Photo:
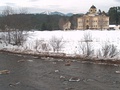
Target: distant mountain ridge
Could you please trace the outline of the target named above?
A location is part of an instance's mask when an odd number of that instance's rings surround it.
[[[65,14],[57,11],[52,12],[46,11],[44,12],[39,13],[42,14],[51,15],[55,15],[68,16],[72,16],[73,14],[74,13],[69,13]]]

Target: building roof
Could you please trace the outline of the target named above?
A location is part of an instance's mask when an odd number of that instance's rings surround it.
[[[93,4],[91,7],[92,8],[96,8]]]

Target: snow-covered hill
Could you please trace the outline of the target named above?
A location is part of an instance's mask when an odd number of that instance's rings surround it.
[[[45,11],[40,13],[41,14],[51,15],[55,15],[68,16],[72,16],[73,14],[74,13],[69,13],[65,14],[57,11],[52,12],[48,11]]]

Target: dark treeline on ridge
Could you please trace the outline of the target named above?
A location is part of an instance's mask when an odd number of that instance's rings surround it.
[[[59,27],[58,23],[60,18],[62,18],[62,16],[58,15],[54,15],[38,14],[11,14],[13,15],[1,16],[0,19],[0,29],[3,30],[7,27],[6,26],[12,29],[14,28],[19,29],[23,29],[28,30],[32,29],[43,30],[58,30],[59,28]]]
[[[120,24],[120,6],[116,7],[111,7],[108,12],[110,23],[111,24],[115,24],[116,25]]]

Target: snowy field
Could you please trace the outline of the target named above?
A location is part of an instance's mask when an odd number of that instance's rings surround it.
[[[111,58],[118,58],[120,57],[119,53],[120,49],[120,31],[118,30],[114,31],[110,31],[104,30],[105,31],[93,30],[89,30],[83,31],[77,30],[73,30],[71,31],[32,31],[28,32],[28,35],[27,40],[23,45],[18,47],[19,46],[15,46],[9,45],[7,46],[3,43],[1,43],[0,48],[1,49],[13,50],[18,49],[21,51],[31,51],[35,53],[39,52],[52,52],[63,53],[71,55],[79,55],[84,56],[88,55],[94,57]],[[56,42],[59,41],[57,44],[59,44],[55,49],[54,45],[55,46],[55,42]],[[111,55],[111,52],[113,52],[113,55]]]

